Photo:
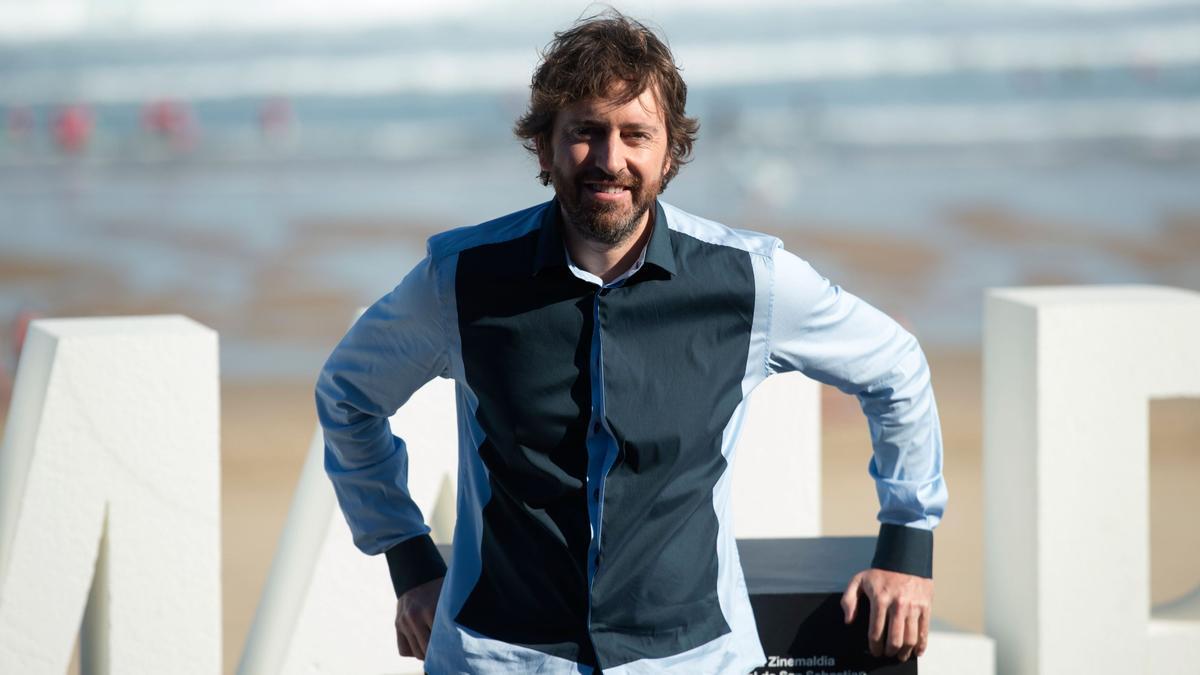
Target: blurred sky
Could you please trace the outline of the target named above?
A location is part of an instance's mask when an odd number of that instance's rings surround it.
[[[518,13],[532,17],[542,17],[558,23],[587,9],[582,3],[549,3],[526,0],[499,2],[483,0],[442,0],[438,3],[379,0],[346,0],[334,3],[315,0],[0,0],[0,39],[27,40],[80,37],[85,35],[212,31],[290,31],[300,29],[322,31],[369,27],[394,22],[406,23]],[[699,7],[757,9],[802,5],[815,9],[831,7],[898,5],[934,6],[949,3],[896,0],[807,0],[802,3],[785,0],[670,0],[635,0],[614,4],[627,13],[654,19],[658,14]],[[1067,8],[1096,10],[1137,8],[1188,3],[1184,0],[956,0],[954,4],[1001,7]]]

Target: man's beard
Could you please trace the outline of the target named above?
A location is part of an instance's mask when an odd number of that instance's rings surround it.
[[[611,246],[622,243],[636,232],[639,222],[654,202],[658,185],[646,186],[643,181],[625,171],[615,176],[595,167],[583,171],[572,180],[555,165],[552,172],[552,181],[559,201],[569,222],[580,235],[594,242]],[[613,183],[629,189],[632,207],[627,209],[624,204],[607,204],[588,199],[584,192],[590,189],[584,184],[588,181],[601,181]]]

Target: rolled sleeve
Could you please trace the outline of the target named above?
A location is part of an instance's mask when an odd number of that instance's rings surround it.
[[[768,368],[772,372],[796,371],[857,397],[867,420],[874,453],[867,470],[875,482],[880,508],[878,519],[881,525],[873,567],[932,577],[932,530],[940,522],[948,495],[942,473],[942,436],[927,361],[916,339],[898,323],[879,310],[821,276],[807,262],[778,247],[773,258],[774,275]]]

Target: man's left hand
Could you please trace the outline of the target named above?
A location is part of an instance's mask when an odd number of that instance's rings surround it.
[[[912,655],[921,656],[927,647],[933,592],[933,580],[922,577],[878,569],[870,569],[853,576],[841,601],[847,625],[853,621],[858,609],[860,597],[866,597],[870,606],[870,621],[868,631],[868,642],[871,654],[877,657],[883,655],[898,657],[900,661],[907,661]]]

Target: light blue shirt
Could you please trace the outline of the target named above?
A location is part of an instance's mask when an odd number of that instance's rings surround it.
[[[939,523],[948,496],[942,474],[942,438],[926,359],[914,337],[885,314],[821,276],[804,260],[784,250],[777,239],[752,232],[733,230],[660,203],[654,236],[631,269],[607,285],[563,256],[569,275],[592,286],[588,373],[590,404],[586,437],[586,505],[590,525],[586,587],[591,592],[611,534],[604,531],[605,490],[620,462],[620,443],[606,395],[617,383],[604,381],[615,369],[606,362],[606,344],[622,334],[600,319],[609,294],[637,281],[648,266],[680,283],[689,276],[687,250],[736,256],[750,273],[752,299],[738,402],[718,448],[731,470],[748,393],[770,374],[796,370],[857,397],[867,420],[874,452],[867,468],[879,494],[881,533],[877,565],[928,576],[932,552],[931,530]],[[326,466],[357,545],[366,553],[388,552],[394,579],[424,565],[414,542],[429,531],[407,490],[407,445],[388,430],[387,418],[428,380],[439,375],[457,381],[459,420],[459,495],[453,559],[443,589],[426,663],[429,673],[589,673],[590,666],[537,649],[496,639],[460,622],[463,610],[484,573],[485,507],[494,500],[493,485],[499,465],[488,467],[479,451],[492,441],[481,420],[480,384],[468,378],[460,318],[458,263],[463,256],[482,247],[544,238],[548,214],[546,203],[475,227],[451,231],[430,240],[429,255],[396,288],[367,311],[332,354],[318,382],[316,403],[326,436]],[[607,675],[670,672],[724,673],[747,672],[764,661],[736,553],[732,530],[728,468],[709,493],[719,527],[714,550],[719,611],[729,631],[676,653],[645,658],[621,657],[603,671]],[[512,259],[515,272],[530,261]],[[391,554],[400,550],[411,551],[408,558]]]

